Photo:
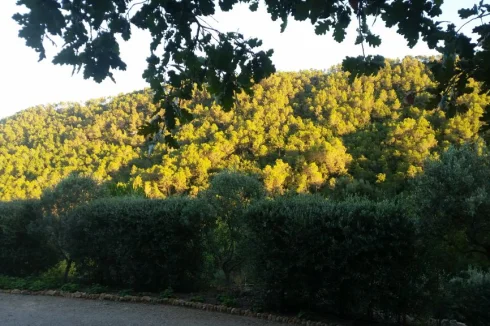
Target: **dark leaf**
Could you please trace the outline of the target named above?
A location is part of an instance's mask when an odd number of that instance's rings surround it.
[[[463,9],[458,10],[458,13],[461,19],[465,19],[470,17],[474,15],[478,15],[478,8],[475,4],[473,8]]]

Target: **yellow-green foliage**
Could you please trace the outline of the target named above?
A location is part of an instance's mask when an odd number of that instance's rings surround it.
[[[448,120],[445,112],[429,106],[430,94],[424,90],[434,85],[426,68],[420,59],[408,57],[401,61],[391,61],[375,76],[364,76],[349,83],[347,74],[334,68],[327,72],[313,71],[275,74],[254,87],[254,96],[239,95],[232,112],[225,112],[204,92],[196,92],[193,100],[180,103],[192,111],[195,117],[191,124],[183,125],[175,135],[181,146],[178,150],[171,149],[162,141],[156,141],[154,150],[148,155],[150,143],[136,134],[137,129],[150,115],[154,109],[149,92],[138,92],[107,99],[92,100],[84,105],[66,103],[55,106],[34,107],[0,122],[0,200],[39,198],[43,190],[54,185],[75,170],[101,181],[111,181],[115,192],[143,192],[147,197],[160,198],[175,194],[195,195],[208,187],[210,176],[223,169],[259,174],[269,194],[329,191],[341,186],[351,189],[384,189],[397,190],[403,181],[421,172],[424,159],[438,156],[440,151],[451,144],[478,141],[479,119],[489,101],[489,96],[478,95],[478,85],[474,84],[474,92],[457,99],[458,103],[470,109],[466,112]],[[413,103],[405,99],[410,92],[416,93]]]

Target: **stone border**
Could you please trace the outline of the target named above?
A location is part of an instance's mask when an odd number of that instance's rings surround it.
[[[17,290],[19,289],[9,290],[4,290],[0,289],[0,293],[9,294],[36,295],[83,299],[96,300],[103,300],[121,302],[128,302],[145,303],[169,305],[222,313],[249,317],[277,322],[287,324],[311,326],[341,326],[340,324],[334,323],[328,323],[303,320],[296,317],[288,317],[265,313],[256,313],[246,309],[234,308],[221,305],[217,305],[195,302],[188,301],[180,299],[161,299],[148,296],[122,296],[104,293],[98,294],[91,294],[83,292],[75,292],[73,293],[55,290],[39,291]]]

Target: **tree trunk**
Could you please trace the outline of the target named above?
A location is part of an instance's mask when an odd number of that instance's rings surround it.
[[[225,268],[223,268],[224,276],[225,274],[226,287],[229,288],[231,283],[231,272]]]
[[[63,283],[67,283],[68,279],[69,272],[71,268],[72,264],[72,260],[70,259],[66,259],[67,263],[64,274]]]

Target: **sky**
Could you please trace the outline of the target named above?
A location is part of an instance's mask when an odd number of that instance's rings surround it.
[[[144,88],[148,86],[141,76],[146,66],[146,59],[149,54],[150,35],[144,31],[133,28],[131,41],[121,43],[121,56],[127,65],[127,71],[115,71],[116,84],[109,79],[99,84],[92,80],[84,80],[81,74],[72,75],[72,67],[53,65],[50,59],[60,48],[49,47],[46,60],[38,62],[38,55],[33,49],[26,47],[23,39],[18,38],[19,26],[10,17],[20,9],[15,4],[16,0],[1,0],[0,5],[0,96],[0,119],[32,106],[71,101],[85,101],[92,98],[111,96]],[[221,31],[238,31],[246,37],[256,37],[263,40],[263,48],[274,49],[273,61],[278,71],[294,71],[312,69],[326,69],[341,62],[345,56],[357,56],[363,54],[360,45],[354,45],[356,34],[354,22],[349,26],[347,38],[343,43],[336,43],[330,34],[319,36],[315,35],[313,26],[308,22],[290,21],[285,32],[280,34],[280,21],[273,22],[263,6],[255,13],[250,12],[247,6],[239,5],[230,12],[219,12],[208,22]],[[366,48],[366,54],[380,54],[390,58],[402,58],[407,55],[424,55],[437,54],[421,42],[411,49],[406,46],[405,40],[392,29],[385,28],[379,19],[372,29],[382,37],[382,46],[375,48]],[[457,12],[464,2],[464,7],[470,7],[480,0],[445,0],[441,19],[455,22],[457,26],[461,25]]]

